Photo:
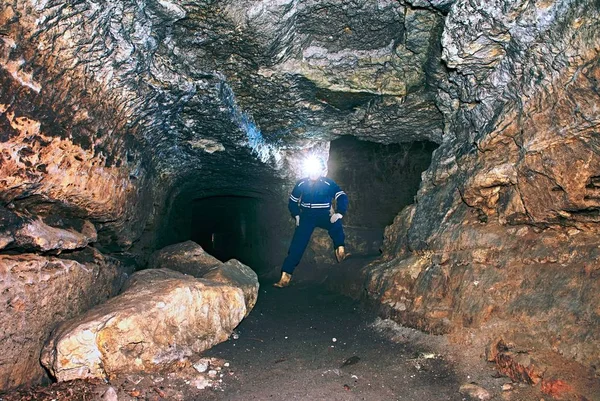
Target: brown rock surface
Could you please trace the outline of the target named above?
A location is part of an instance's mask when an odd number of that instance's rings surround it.
[[[486,343],[500,337],[521,347],[534,338],[539,349],[557,352],[567,359],[591,368],[600,366],[600,287],[598,238],[600,199],[597,195],[600,157],[598,132],[600,53],[596,42],[600,32],[598,7],[586,2],[561,3],[553,1],[538,3],[519,1],[505,4],[456,1],[450,9],[442,39],[444,60],[452,69],[449,86],[441,89],[438,105],[445,114],[448,134],[436,153],[417,196],[415,205],[401,214],[387,230],[383,259],[365,270],[370,297],[385,306],[387,311],[400,322],[429,331],[452,333],[452,339],[484,348]],[[555,53],[560,55],[561,62],[550,61]]]
[[[31,254],[7,255],[0,255],[0,303],[4,306],[0,319],[0,390],[38,382],[46,375],[39,363],[39,353],[48,336],[57,323],[71,318],[108,298],[112,292],[112,288],[117,277],[117,270],[114,264],[94,250],[89,250],[86,263]]]
[[[232,259],[222,264],[216,268],[205,274],[202,278],[213,282],[227,284],[242,289],[244,295],[246,306],[246,317],[254,307],[258,297],[259,284],[257,275],[251,268],[234,259]]]
[[[93,224],[88,221],[83,222],[81,229],[81,233],[73,229],[65,229],[51,226],[46,224],[39,218],[34,219],[30,218],[23,218],[3,208],[0,208],[0,220],[3,224],[0,227],[0,250],[7,248],[16,248],[20,250],[39,252],[56,251],[59,253],[64,250],[73,250],[83,248],[97,240],[97,233]]]
[[[405,211],[386,232],[383,260],[365,272],[371,297],[406,322],[423,329],[451,333],[457,340],[483,344],[493,337],[520,340],[524,335],[538,338],[542,346],[589,366],[599,366],[599,257],[597,243],[600,219],[599,61],[600,11],[596,1],[568,0],[527,1],[411,0],[405,2],[321,1],[202,2],[124,1],[103,4],[85,0],[79,2],[10,0],[0,4],[0,201],[32,219],[35,228],[17,239],[14,231],[0,233],[0,248],[21,247],[45,252],[83,246],[87,241],[47,221],[52,217],[86,220],[98,228],[98,245],[125,257],[134,243],[149,254],[156,238],[138,241],[144,231],[151,237],[171,237],[154,229],[170,226],[170,212],[203,197],[228,195],[286,199],[281,190],[296,168],[292,164],[303,150],[328,149],[315,143],[348,134],[382,143],[429,139],[439,143],[413,206]],[[370,242],[355,241],[357,249],[370,249]],[[275,206],[273,216],[283,216],[288,217]]]
[[[501,340],[493,344],[487,359],[495,362],[500,372],[510,377],[513,381],[529,383],[535,385],[540,384],[541,392],[558,400],[600,400],[600,384],[593,369],[584,367],[554,352],[542,350],[538,351],[539,346],[530,340],[528,348],[520,347],[516,348],[513,344],[508,345]]]
[[[119,373],[146,372],[156,370],[226,340],[245,315],[246,309],[243,292],[238,288],[192,277],[165,269],[150,269],[133,274],[131,283],[123,293],[83,315],[60,326],[53,335],[43,352],[42,362],[57,380],[63,381],[81,378],[109,378]]]
[[[526,226],[508,228],[489,223],[485,225],[473,222],[448,232],[445,249],[424,251],[371,266],[367,270],[367,287],[370,297],[391,308],[391,312],[403,322],[427,331],[463,333],[456,336],[481,344],[498,337],[522,338],[519,333],[535,337],[545,347],[555,350],[588,366],[598,365],[600,353],[600,333],[597,326],[600,280],[596,259],[600,257],[595,234],[558,228],[542,230]]]

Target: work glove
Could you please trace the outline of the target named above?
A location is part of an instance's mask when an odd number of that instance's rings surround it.
[[[300,222],[300,217],[298,214],[296,217],[295,215],[296,227],[298,227]]]
[[[330,217],[330,221],[332,224],[339,220],[343,218],[343,215],[339,213],[335,213]]]

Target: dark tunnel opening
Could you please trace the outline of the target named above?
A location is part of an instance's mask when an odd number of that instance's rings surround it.
[[[268,263],[269,248],[273,245],[270,240],[270,234],[268,225],[264,224],[266,219],[265,206],[260,198],[244,196],[214,196],[206,198],[198,199],[191,202],[190,239],[202,246],[204,250],[223,261],[231,259],[236,259],[256,270]]]
[[[421,182],[421,173],[430,166],[433,151],[439,146],[433,142],[425,141],[389,145],[358,140],[352,136],[345,136],[331,142],[329,161],[329,175],[347,192],[350,202],[349,214],[343,218],[347,235],[351,240],[357,241],[354,247],[362,253],[377,254],[382,243],[385,227],[393,222],[395,216],[405,207],[413,203]]]
[[[184,191],[174,199],[167,218],[157,237],[157,249],[190,240],[200,245],[205,251],[223,262],[236,259],[253,269],[259,276],[271,268],[282,258],[285,246],[283,233],[288,223],[281,201],[274,196],[256,193],[238,188],[238,191],[228,191],[199,197]]]

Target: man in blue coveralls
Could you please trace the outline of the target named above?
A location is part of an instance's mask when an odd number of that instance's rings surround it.
[[[289,285],[294,269],[299,263],[315,228],[319,227],[327,230],[334,243],[335,253],[338,263],[342,261],[345,257],[344,241],[345,237],[342,224],[342,219],[348,208],[348,197],[333,180],[325,177],[326,167],[324,160],[320,158],[312,158],[307,160],[306,167],[308,177],[299,180],[294,187],[289,199],[288,208],[296,222],[296,229],[286,258],[283,263],[281,279],[273,286],[281,288]],[[336,209],[332,213],[332,204],[335,200]]]

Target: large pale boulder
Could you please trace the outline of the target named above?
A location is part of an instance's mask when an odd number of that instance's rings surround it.
[[[218,343],[226,340],[246,314],[246,306],[242,290],[233,286],[195,278],[165,269],[151,269],[135,273],[127,288],[123,293],[83,315],[60,326],[53,335],[42,354],[42,363],[58,381],[86,378],[109,378],[119,373],[136,372],[157,370],[165,365],[209,348]]]
[[[223,263],[208,253],[199,245],[192,241],[185,241],[185,242],[174,244],[161,249],[153,253],[150,259],[149,266],[152,269],[165,268],[176,271],[196,277],[201,277]]]
[[[220,265],[215,269],[206,274],[203,278],[216,282],[232,285],[239,288],[243,291],[248,315],[256,303],[258,296],[259,283],[256,273],[249,267],[234,259],[232,259],[227,262]]]
[[[45,341],[58,321],[72,318],[109,297],[113,291],[113,284],[117,282],[118,270],[117,265],[91,248],[70,256],[74,258],[81,256],[80,261],[63,259],[32,254],[0,255],[0,303],[3,307],[0,319],[0,391],[21,385],[37,383],[44,377],[45,373],[39,363],[39,355]]]
[[[148,266],[153,269],[164,268],[200,278],[231,285],[242,289],[246,302],[247,313],[248,315],[256,303],[258,296],[259,283],[256,273],[249,267],[234,259],[224,263],[220,261],[208,253],[199,245],[191,240],[176,244],[155,251]],[[161,273],[156,272],[153,279],[157,279]],[[132,278],[131,283],[138,279]]]

